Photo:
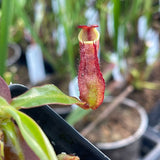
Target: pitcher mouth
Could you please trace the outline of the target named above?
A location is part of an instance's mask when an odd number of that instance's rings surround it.
[[[94,28],[99,26],[95,25],[88,26],[82,25],[84,26],[78,26],[78,28],[82,28],[82,29],[79,34],[78,36],[78,40],[82,43],[92,44],[97,41],[99,40],[100,35],[98,31],[96,31],[98,30]]]

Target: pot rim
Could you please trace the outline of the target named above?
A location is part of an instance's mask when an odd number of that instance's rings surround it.
[[[130,107],[135,108],[138,112],[140,116],[141,120],[140,126],[139,127],[136,132],[132,135],[124,139],[113,142],[100,142],[95,144],[98,148],[102,150],[107,149],[115,149],[124,147],[130,144],[131,144],[139,139],[140,139],[140,138],[145,132],[148,126],[148,117],[146,112],[142,106],[135,101],[127,98],[125,98],[121,104],[124,104]],[[105,95],[103,103],[107,103],[113,100],[114,98],[111,96],[106,97]]]

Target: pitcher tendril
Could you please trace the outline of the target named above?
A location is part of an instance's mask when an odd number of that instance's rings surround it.
[[[102,74],[100,70],[98,59],[99,39],[99,33],[96,28],[99,25],[92,25],[90,26],[83,25],[77,27],[82,29],[81,30],[78,36],[79,43],[80,49],[80,61],[78,75],[78,82],[80,94],[80,99],[86,103],[85,105],[81,105],[82,108],[87,109],[91,108],[92,109],[97,109],[101,103],[102,103],[104,98],[105,84]]]

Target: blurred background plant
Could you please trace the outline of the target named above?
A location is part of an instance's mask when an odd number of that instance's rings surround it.
[[[70,74],[70,77],[75,77],[76,73],[76,58],[78,55],[77,44],[78,46],[78,41],[76,41],[77,26],[80,24],[85,24],[86,22],[84,16],[83,16],[85,8],[85,1],[78,2],[68,1],[58,1],[50,0],[46,1],[42,0],[31,0],[27,1],[23,0],[19,1],[16,0],[11,3],[7,1],[2,1],[1,12],[1,44],[0,48],[2,48],[1,52],[1,66],[1,75],[3,75],[6,69],[5,66],[5,62],[7,58],[7,47],[8,43],[13,42],[19,43],[23,50],[25,50],[27,45],[31,42],[26,41],[28,37],[25,37],[24,32],[28,32],[33,40],[41,46],[45,60],[48,61],[52,68],[58,75]],[[12,12],[8,13],[8,7],[11,7]]]
[[[122,83],[116,83],[118,88],[129,84],[133,86],[135,90],[141,90],[145,88],[150,89],[160,89],[160,84],[159,80],[155,82],[148,81],[151,74],[156,63],[159,62],[160,52],[159,47],[159,38],[160,30],[154,28],[152,23],[155,23],[155,14],[159,13],[159,6],[158,1],[146,0],[148,1],[138,0],[131,1],[125,0],[98,0],[96,1],[90,1],[90,5],[95,8],[95,15],[98,10],[98,17],[97,21],[100,26],[101,37],[100,48],[101,58],[102,64],[107,63],[115,63],[115,66],[112,72],[112,76],[114,81],[119,81]],[[78,107],[67,117],[67,121],[73,125],[80,119],[90,111],[81,111]],[[105,67],[101,69],[105,71]]]
[[[27,46],[34,40],[40,47],[42,51],[45,64],[50,65],[52,78],[57,76],[62,80],[62,85],[67,82],[66,93],[68,87],[69,81],[76,77],[79,58],[78,39],[77,40],[78,31],[77,26],[83,24],[98,24],[100,33],[100,52],[99,57],[101,61],[101,67],[106,81],[112,77],[116,81],[120,81],[126,84],[131,84],[137,89],[147,88],[154,89],[159,87],[159,82],[155,83],[147,82],[148,78],[150,75],[155,64],[159,58],[160,53],[159,48],[159,39],[160,27],[159,20],[160,8],[158,0],[149,0],[145,1],[141,0],[83,0],[79,1],[69,0],[17,0],[12,1],[8,0],[1,0],[0,3],[0,75],[2,76],[6,75],[7,81],[10,81],[25,84],[21,80],[28,74],[24,67],[20,66],[12,67],[8,68],[6,64],[6,60],[8,56],[8,45],[11,43],[18,43],[23,51],[21,57],[25,57]],[[111,75],[105,75],[106,66],[108,67],[107,63],[114,63],[115,65]],[[57,83],[60,79],[56,80],[51,79],[51,83]],[[21,76],[17,70],[22,69]],[[31,82],[27,81],[25,85],[27,85]]]
[[[113,12],[109,13],[112,18],[113,22],[111,22],[113,30],[114,50],[112,51],[117,54],[119,71],[123,74],[123,78],[133,85],[137,89],[147,88],[153,89],[157,88],[160,84],[147,83],[146,81],[152,70],[153,65],[158,58],[160,52],[159,49],[159,33],[152,28],[152,24],[154,20],[153,17],[156,12],[158,12],[158,5],[155,5],[155,2],[149,0],[145,2],[141,0],[129,1],[119,1],[121,0],[116,1],[112,0],[109,6]],[[113,60],[111,55],[111,60]]]
[[[160,40],[160,0],[78,0],[80,1],[71,0],[0,0],[0,75],[4,76],[7,82],[20,83],[30,87],[42,83],[32,84],[28,77],[28,70],[26,63],[26,54],[28,46],[32,44],[33,42],[40,46],[43,56],[45,71],[49,76],[49,78],[41,84],[53,83],[66,93],[70,92],[69,89],[69,83],[73,88],[74,92],[73,96],[79,97],[77,81],[76,77],[79,60],[79,43],[77,38],[79,31],[77,27],[79,25],[99,24],[98,29],[100,33],[100,48],[99,57],[102,72],[106,82],[106,90],[105,95],[109,95],[116,96],[120,94],[125,87],[129,85],[133,86],[136,95],[133,99],[135,100],[147,109],[153,107],[160,95],[160,71]],[[6,60],[8,56],[8,47],[10,43],[16,43],[21,46],[22,54],[20,60],[24,59],[21,63],[7,67]],[[73,126],[92,110],[83,110],[74,106],[69,107],[69,112],[72,111],[66,119]],[[146,88],[155,91],[151,92],[147,90],[146,94],[141,97],[138,92],[142,92]],[[37,67],[37,72],[39,72],[39,67]]]
[[[68,1],[62,0],[15,0],[11,2],[7,0],[6,1],[2,0],[1,2],[0,15],[0,75],[3,75],[7,70],[6,64],[8,44],[13,42],[19,44],[23,52],[22,57],[25,54],[27,46],[31,43],[26,36],[26,31],[36,43],[40,45],[43,55],[44,61],[47,62],[52,69],[54,75],[57,75],[63,79],[66,77],[70,80],[74,78],[77,74],[77,66],[79,59],[79,53],[77,35],[78,31],[77,26],[83,24],[98,24],[101,35],[100,42],[100,57],[102,64],[102,70],[106,70],[104,68],[105,64],[111,62],[116,64],[112,73],[112,77],[117,81],[123,81],[128,82],[138,89],[142,87],[156,88],[157,86],[150,85],[147,83],[144,85],[150,74],[155,63],[159,56],[159,0],[149,0],[145,1],[141,0],[89,0],[76,1],[72,0]],[[8,8],[10,11],[8,14]]]

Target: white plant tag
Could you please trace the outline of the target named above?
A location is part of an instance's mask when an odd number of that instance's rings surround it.
[[[146,44],[148,48],[146,52],[147,58],[146,56],[146,61],[148,65],[152,65],[157,59],[159,54],[160,47],[159,42],[159,36],[157,32],[152,29],[149,29],[146,34],[145,40],[146,42]]]
[[[118,62],[118,55],[116,53],[112,53],[110,57],[111,63],[112,61],[115,65],[114,69],[113,67],[112,75],[115,81],[123,82],[124,80],[124,78],[120,71],[120,66],[123,70],[124,69],[126,68],[126,64],[125,60],[120,60],[122,61]]]
[[[28,46],[26,52],[26,58],[28,70],[30,81],[32,85],[33,83],[33,85],[44,80],[45,80],[46,76],[44,65],[42,53],[40,46],[37,44],[32,44]]]
[[[79,93],[80,95],[79,91],[78,82],[78,77],[75,77],[71,82],[70,80],[69,87],[69,95],[75,97],[79,99]],[[74,109],[78,107],[77,105],[72,105],[72,109]]]

